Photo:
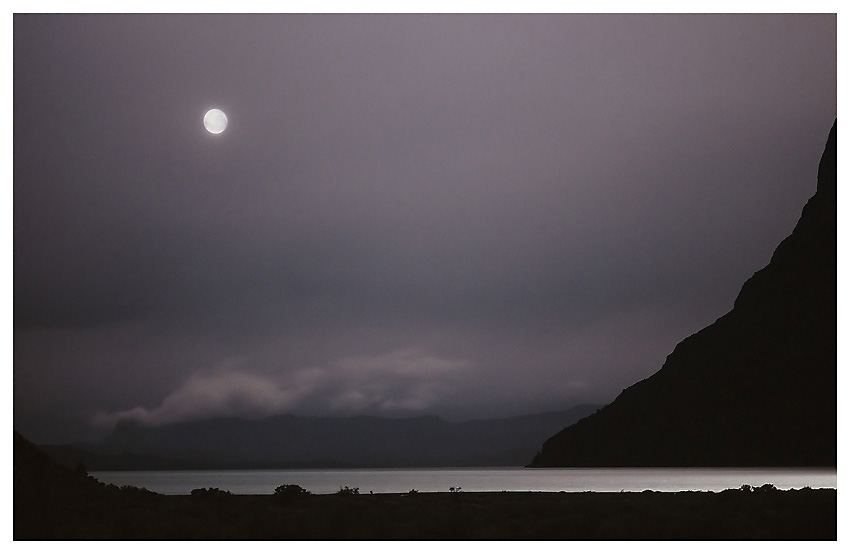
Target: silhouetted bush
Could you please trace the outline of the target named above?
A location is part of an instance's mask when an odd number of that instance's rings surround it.
[[[353,487],[353,488],[346,486],[342,486],[336,494],[342,496],[359,495],[359,487]]]
[[[129,485],[122,485],[119,489],[121,493],[126,496],[158,496],[158,494],[143,487],[137,487]]]
[[[224,498],[231,496],[231,491],[221,490],[217,488],[200,488],[198,489],[193,489],[191,492],[191,496],[195,498],[205,499]]]
[[[277,497],[292,498],[311,495],[311,492],[296,484],[284,484],[275,488],[274,495]]]

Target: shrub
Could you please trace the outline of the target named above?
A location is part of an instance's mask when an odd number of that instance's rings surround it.
[[[194,489],[190,492],[192,497],[205,499],[220,498],[231,496],[231,491],[221,490],[217,488],[200,488],[198,489]]]
[[[342,486],[336,494],[343,496],[359,495],[359,487],[353,487],[353,488],[346,486]]]
[[[154,496],[158,494],[143,487],[142,488],[129,485],[122,485],[119,489],[121,494],[127,496],[131,495],[137,497],[149,496],[153,495]]]
[[[311,492],[296,484],[284,484],[275,488],[274,495],[279,497],[292,498],[310,495]]]

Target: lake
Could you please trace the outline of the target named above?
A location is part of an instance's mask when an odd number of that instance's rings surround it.
[[[570,492],[609,492],[650,490],[664,492],[696,490],[717,492],[747,484],[757,486],[769,483],[780,489],[819,488],[837,488],[837,471],[833,468],[582,468],[534,469],[511,467],[505,468],[363,469],[164,471],[135,471],[89,472],[92,476],[104,483],[142,487],[159,493],[172,495],[189,494],[192,489],[213,487],[239,494],[272,494],[276,487],[283,484],[297,484],[315,494],[335,493],[343,486],[358,487],[361,493],[402,493],[415,489],[421,492],[448,492],[451,486],[469,492],[509,491]]]

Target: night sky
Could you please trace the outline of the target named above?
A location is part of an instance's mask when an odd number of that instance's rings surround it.
[[[775,247],[791,232],[807,199],[815,192],[818,161],[836,113],[836,17],[832,15],[498,15],[488,16],[360,15],[15,15],[14,20],[14,428],[38,443],[96,438],[122,417],[155,424],[225,415],[439,415],[449,419],[508,416],[611,401],[624,388],[657,371],[678,342],[728,312],[743,282],[768,262]],[[228,114],[228,127],[218,136],[204,130],[203,114],[215,106]]]

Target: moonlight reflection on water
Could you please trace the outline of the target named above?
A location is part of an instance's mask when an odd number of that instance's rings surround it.
[[[780,489],[821,488],[837,488],[837,472],[831,468],[607,468],[553,469],[487,468],[419,469],[230,470],[212,471],[145,471],[91,472],[92,476],[103,482],[141,487],[164,494],[189,494],[192,489],[213,487],[239,494],[271,494],[280,484],[297,484],[316,494],[336,493],[343,486],[358,487],[361,493],[403,493],[415,489],[421,492],[448,492],[451,486],[469,492],[529,491],[542,492],[609,492],[650,490],[664,492],[698,490],[719,492],[746,484],[757,486],[769,483]]]

